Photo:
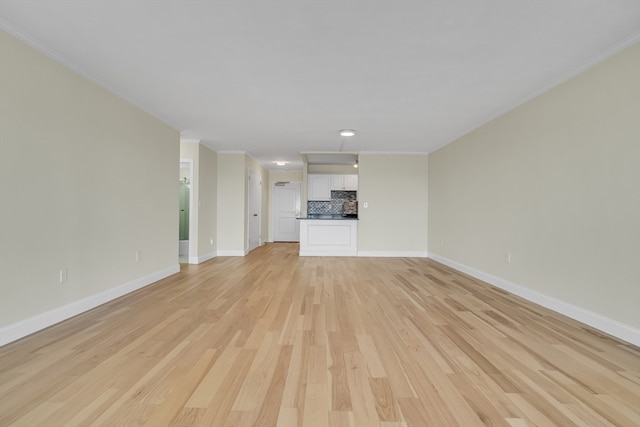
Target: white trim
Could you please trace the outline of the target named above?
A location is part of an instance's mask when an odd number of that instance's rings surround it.
[[[127,294],[142,288],[176,273],[180,272],[180,266],[176,265],[166,269],[131,281],[99,293],[51,310],[7,326],[0,329],[0,346],[7,344],[60,322],[92,309]]]
[[[247,246],[244,251],[244,254],[241,256],[245,256],[247,255],[254,250],[257,249],[265,244],[266,243],[262,241],[262,238],[260,238],[259,241],[259,245],[257,246],[253,250],[249,250],[249,247]]]
[[[194,192],[196,185],[194,182],[194,159],[188,158],[180,158],[180,167],[184,164],[188,164],[189,174],[189,219],[188,217],[189,224],[188,243],[187,254],[190,264],[193,264],[191,254],[197,253],[198,239],[198,232],[197,234],[198,225],[196,221],[194,221],[194,206],[195,192]],[[199,140],[184,140],[187,141],[198,141],[199,144]]]
[[[523,286],[508,281],[433,253],[429,253],[429,258],[476,278],[542,306],[597,329],[634,345],[640,346],[640,330],[631,326],[606,317],[599,314],[549,296]]]
[[[251,199],[251,177],[257,178],[258,184],[258,203],[257,207],[258,217],[257,244],[255,249],[261,246],[262,230],[262,197],[263,193],[262,180],[262,174],[252,168],[248,168],[247,176],[246,197],[247,216],[246,221],[246,230],[247,234],[245,254],[249,253],[251,249],[251,221],[252,215],[251,211],[255,208],[252,204]]]
[[[324,250],[312,249],[310,250],[300,250],[298,255],[302,257],[307,256],[313,256],[334,257],[356,257],[356,251],[340,251]]]
[[[360,257],[406,257],[411,258],[415,257],[422,258],[428,258],[428,252],[420,251],[358,251],[357,256]]]
[[[195,261],[191,263],[192,259],[191,257],[190,259],[190,263],[193,264],[199,264],[214,258],[216,257],[216,252],[210,252],[212,253],[205,254],[201,256],[192,258]]]
[[[185,143],[189,144],[194,143],[194,144],[198,144],[202,141],[199,139],[188,139],[190,138],[185,139],[181,138],[180,141],[180,143]]]
[[[289,185],[294,185],[294,191],[297,191],[297,212],[296,216],[299,217],[302,211],[302,182],[293,181],[285,182],[284,185],[278,186],[277,183],[283,181],[278,181],[273,183],[270,189],[271,198],[270,227],[267,242],[275,242],[275,234],[278,234],[276,229],[279,218],[279,212],[280,190],[277,188],[283,188]],[[297,235],[297,240],[291,240],[299,243],[300,232],[299,234],[300,225],[300,221],[296,219],[297,224],[296,226],[298,230]]]
[[[241,256],[241,257],[245,256],[247,252],[244,250],[220,250],[217,252],[217,256]]]

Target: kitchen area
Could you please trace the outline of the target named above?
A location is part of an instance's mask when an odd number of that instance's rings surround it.
[[[305,155],[308,162],[307,169],[307,197],[306,216],[300,217],[300,256],[357,256],[358,207],[357,194],[358,194],[357,153],[339,153],[335,154],[321,153],[309,153]]]

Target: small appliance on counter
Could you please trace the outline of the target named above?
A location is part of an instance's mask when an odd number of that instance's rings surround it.
[[[353,200],[346,200],[343,202],[342,209],[342,216],[345,217],[357,218],[358,210],[357,201]]]

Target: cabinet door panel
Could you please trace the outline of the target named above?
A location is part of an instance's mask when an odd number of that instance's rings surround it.
[[[345,190],[350,191],[357,191],[358,187],[358,175],[345,175],[344,178],[344,184]]]
[[[308,175],[308,195],[307,199],[311,201],[331,201],[331,175]]]
[[[345,175],[332,175],[331,178],[331,190],[336,190],[341,191],[345,189],[344,176]]]

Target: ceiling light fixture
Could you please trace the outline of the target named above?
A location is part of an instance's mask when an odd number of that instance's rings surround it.
[[[343,129],[339,131],[339,134],[342,136],[354,136],[355,134],[355,130],[349,129]]]
[[[279,166],[284,166],[288,163],[285,161],[274,161],[273,163]]]
[[[358,163],[356,163],[358,162],[354,163],[353,167],[356,168],[358,168]]]

